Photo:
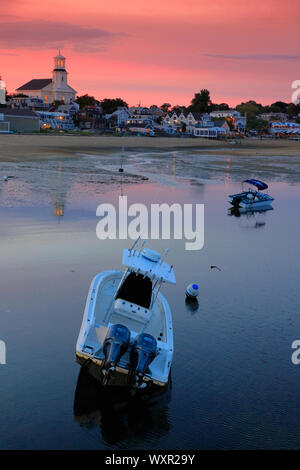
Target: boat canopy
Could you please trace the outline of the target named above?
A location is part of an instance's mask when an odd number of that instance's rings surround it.
[[[174,272],[173,267],[168,264],[161,259],[154,261],[144,256],[140,250],[126,249],[123,252],[123,264],[132,271],[140,274],[148,276],[152,281],[155,280],[166,282],[172,284],[176,284],[176,280]]]
[[[250,179],[248,180],[244,180],[244,183],[249,183],[257,187],[258,190],[263,190],[268,188],[268,185],[265,183],[259,180],[254,179]]]

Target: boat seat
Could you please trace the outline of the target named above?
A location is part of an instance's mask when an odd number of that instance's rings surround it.
[[[148,323],[152,315],[152,311],[148,309],[138,305],[119,298],[119,299],[115,300],[114,304],[113,309],[114,314],[125,317],[129,319],[134,320],[144,325]]]

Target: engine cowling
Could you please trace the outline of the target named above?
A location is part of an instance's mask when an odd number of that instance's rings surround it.
[[[103,346],[103,350],[105,358],[103,363],[102,370],[105,378],[108,371],[113,371],[120,360],[122,356],[127,350],[129,346],[130,342],[130,330],[125,326],[121,324],[115,324],[110,327],[105,338]]]
[[[131,373],[131,382],[133,387],[139,386],[143,383],[143,378],[149,370],[149,366],[157,354],[157,344],[156,340],[152,335],[145,333],[140,333],[136,338],[132,347],[130,355]]]

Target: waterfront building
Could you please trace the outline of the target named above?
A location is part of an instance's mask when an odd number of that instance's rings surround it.
[[[75,100],[76,92],[68,83],[68,73],[65,66],[66,58],[59,53],[55,58],[54,56],[54,68],[52,74],[52,78],[40,79],[33,79],[21,86],[16,91],[30,97],[42,99],[44,103],[52,103],[55,101],[62,101],[68,104]]]

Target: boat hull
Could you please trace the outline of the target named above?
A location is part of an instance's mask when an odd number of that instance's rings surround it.
[[[274,198],[266,194],[260,193],[255,195],[258,197],[258,200],[251,200],[247,198],[247,193],[241,193],[237,194],[228,196],[228,202],[234,206],[235,207],[239,207],[248,210],[257,210],[262,209],[271,205],[274,200]]]
[[[107,283],[116,278],[115,287],[115,291],[117,290],[118,280],[123,274],[119,271],[106,271],[97,275],[93,280],[90,287],[88,295],[82,323],[76,346],[76,360],[81,366],[89,368],[93,376],[102,383],[103,379],[102,367],[104,362],[103,343],[107,331],[110,324],[110,320],[105,320],[106,316],[105,313],[103,321],[97,317],[102,297],[101,291],[107,291]],[[164,388],[168,384],[173,355],[173,332],[171,311],[167,301],[161,293],[158,293],[156,303],[158,303],[163,314],[165,325],[165,336],[163,339],[153,334],[157,338],[158,346],[158,354],[150,365],[150,371],[145,375],[144,380],[146,386],[151,383]],[[130,386],[130,378],[131,367],[129,357],[129,348],[109,377],[109,386]],[[138,331],[134,331],[130,328],[133,341]],[[111,291],[111,297],[110,308],[113,301],[113,296],[115,292]],[[98,343],[96,343],[101,335],[103,339]],[[95,342],[90,341],[89,338],[94,338]],[[123,323],[126,327],[126,318]],[[103,302],[105,303],[105,296],[103,296]]]

